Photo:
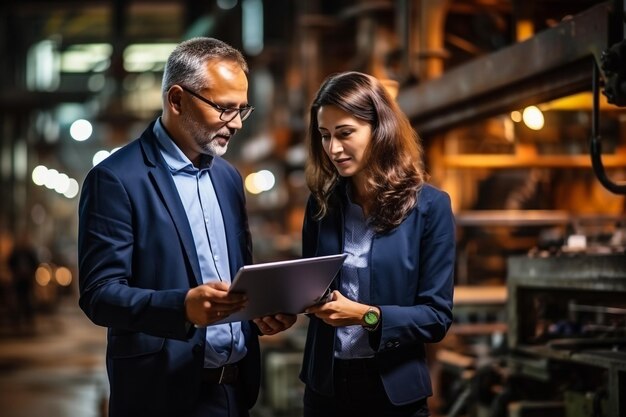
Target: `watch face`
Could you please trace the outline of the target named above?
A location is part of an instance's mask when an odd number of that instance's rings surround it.
[[[369,325],[373,325],[377,324],[379,319],[377,314],[376,313],[372,311],[368,311],[365,315],[364,317],[364,321]]]

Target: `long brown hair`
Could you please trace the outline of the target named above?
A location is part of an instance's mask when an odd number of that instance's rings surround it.
[[[331,196],[340,178],[335,168],[323,149],[317,120],[318,110],[323,106],[335,106],[357,118],[370,124],[372,129],[372,137],[365,154],[367,163],[364,170],[368,179],[367,190],[373,201],[371,210],[370,223],[376,232],[386,232],[399,225],[415,205],[418,191],[426,179],[422,161],[423,151],[419,138],[405,115],[376,78],[360,72],[343,72],[329,77],[323,82],[311,106],[308,139],[308,147],[309,155],[306,167],[306,180],[319,208],[315,216],[318,220],[324,217],[333,207]]]

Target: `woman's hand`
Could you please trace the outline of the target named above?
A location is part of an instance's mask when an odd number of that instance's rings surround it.
[[[331,294],[328,302],[310,307],[304,312],[308,314],[313,314],[318,318],[330,325],[336,327],[354,325],[363,325],[362,317],[366,313],[370,306],[353,301],[342,295],[339,291],[335,290]]]

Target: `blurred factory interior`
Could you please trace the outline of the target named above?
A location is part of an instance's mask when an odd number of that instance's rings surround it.
[[[313,95],[326,75],[343,70],[363,70],[385,81],[423,140],[431,182],[451,195],[457,223],[458,249],[455,282],[455,322],[446,338],[429,352],[435,393],[429,403],[434,416],[626,416],[626,110],[626,46],[624,40],[624,2],[583,0],[185,0],[8,0],[0,5],[0,214],[0,393],[0,413],[5,417],[28,415],[73,416],[101,415],[104,333],[74,312],[77,295],[77,205],[81,182],[91,167],[138,135],[160,112],[160,81],[165,60],[177,42],[195,36],[215,36],[243,50],[251,66],[249,101],[257,108],[224,156],[240,169],[245,181],[255,262],[299,258],[302,215],[308,193],[304,178],[306,113]],[[306,325],[305,318],[287,333],[263,339],[265,382],[254,416],[300,416],[302,388],[297,378]],[[24,299],[14,294],[11,253],[28,240],[38,266]],[[71,378],[61,369],[50,399],[31,386],[33,367],[70,366],[66,356],[80,357],[80,346],[90,349]],[[46,346],[59,330],[81,340],[80,344],[33,351],[32,346]],[[75,388],[65,392],[68,405],[88,401],[92,409],[63,408],[57,398],[64,382]],[[78,389],[99,380],[97,393]],[[41,360],[51,350],[65,360]],[[47,410],[47,414],[27,413],[28,405]]]

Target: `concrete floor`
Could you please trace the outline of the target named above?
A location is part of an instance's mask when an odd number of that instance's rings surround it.
[[[77,306],[76,295],[66,295],[51,312],[37,314],[34,326],[27,326],[29,330],[16,332],[6,320],[6,313],[0,317],[0,417],[105,417],[107,412],[108,386],[104,365],[106,342],[106,330],[91,323]],[[251,413],[251,417],[293,417],[301,415],[301,393],[293,390],[303,388],[297,378],[300,359],[295,360],[292,353],[284,355],[266,355],[270,359],[267,371],[276,382],[262,390],[259,400]]]
[[[37,314],[33,330],[16,332],[5,321],[0,328],[0,414],[4,417],[98,417],[104,414],[108,389],[104,367],[105,342],[106,330],[94,325],[79,310],[72,296],[62,300],[53,312]]]

